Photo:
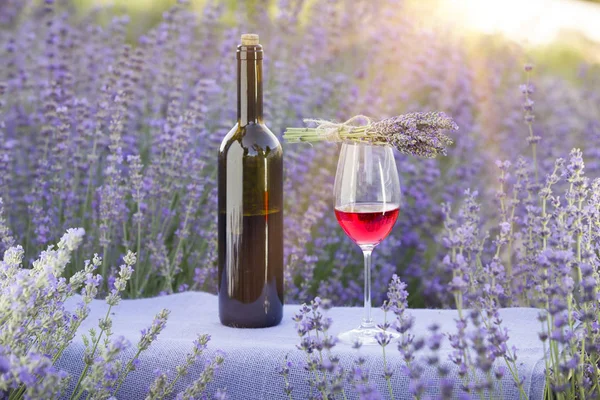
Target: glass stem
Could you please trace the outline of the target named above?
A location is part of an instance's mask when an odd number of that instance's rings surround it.
[[[361,247],[364,257],[364,315],[361,327],[373,327],[373,321],[371,317],[371,258],[373,247],[366,247]]]

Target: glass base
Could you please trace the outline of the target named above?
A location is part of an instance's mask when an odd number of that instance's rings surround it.
[[[360,327],[339,334],[338,337],[340,343],[352,345],[359,341],[360,341],[362,345],[379,345],[376,338],[376,335],[384,331],[383,330],[374,325],[361,325]],[[388,329],[385,333],[387,334],[388,338],[391,336],[391,343],[400,337],[399,333],[389,330]]]

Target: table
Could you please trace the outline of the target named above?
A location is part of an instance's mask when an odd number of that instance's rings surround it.
[[[295,347],[299,340],[292,317],[299,309],[299,305],[285,305],[283,322],[277,327],[262,329],[237,329],[221,326],[218,316],[218,300],[215,295],[198,292],[187,292],[168,296],[135,300],[125,300],[113,309],[113,331],[115,336],[122,335],[133,344],[126,354],[132,356],[140,336],[140,330],[150,326],[154,315],[163,308],[172,310],[166,328],[141,358],[141,366],[131,373],[117,395],[119,399],[132,400],[143,399],[157,369],[172,370],[183,361],[198,333],[209,333],[212,337],[206,354],[209,358],[218,348],[226,352],[225,362],[208,390],[211,395],[219,388],[225,388],[230,399],[286,399],[283,389],[283,379],[277,372],[287,354],[295,366],[291,370],[289,378],[294,388],[292,394],[294,399],[308,398],[309,388],[302,365],[305,355]],[[510,335],[509,346],[515,345],[518,349],[518,367],[520,376],[525,377],[524,387],[531,399],[542,399],[544,386],[543,348],[537,336],[540,324],[536,319],[538,311],[530,308],[501,309],[501,315]],[[58,366],[77,377],[83,368],[83,343],[80,336],[96,325],[105,314],[108,306],[102,300],[95,300],[91,305],[91,314],[83,323],[73,343],[58,362]],[[414,334],[423,335],[430,324],[435,321],[441,326],[443,332],[455,332],[456,310],[443,310],[416,309],[409,312],[415,317]],[[380,346],[364,346],[359,350],[370,370],[370,378],[385,399],[387,388],[382,373],[382,356]],[[333,334],[353,328],[360,320],[363,309],[354,307],[337,307],[326,312],[334,320],[331,330]],[[395,345],[387,348],[388,360],[395,370],[392,380],[395,398],[408,400],[408,378],[400,369],[402,362]],[[337,344],[332,351],[340,356],[342,364],[349,368],[358,355],[349,345]],[[178,383],[176,392],[181,391],[200,374],[203,367],[201,361]],[[519,399],[508,372],[504,379],[503,392],[506,399]],[[452,350],[445,340],[440,354],[443,359]],[[383,312],[377,308],[372,314],[376,321],[383,321]],[[356,395],[347,384],[348,399],[357,399]],[[68,307],[73,308],[79,299],[69,299]],[[454,372],[450,375],[459,383],[458,375]],[[432,386],[429,393],[435,393],[436,388]]]

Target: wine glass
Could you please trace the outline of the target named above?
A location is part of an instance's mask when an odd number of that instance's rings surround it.
[[[334,187],[335,203],[335,215],[340,225],[345,232],[362,250],[364,257],[364,316],[362,322],[358,328],[342,333],[338,337],[341,342],[352,344],[358,340],[364,344],[376,344],[376,334],[382,332],[371,319],[371,255],[374,248],[389,235],[397,219],[399,213],[401,193],[397,168],[391,146],[375,145],[364,143],[344,142],[342,146],[338,162]]]

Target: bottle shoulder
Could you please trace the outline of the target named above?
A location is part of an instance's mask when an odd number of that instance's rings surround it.
[[[221,143],[220,149],[220,153],[224,153],[228,151],[232,144],[236,143],[239,146],[244,149],[244,153],[248,155],[266,152],[273,154],[282,154],[282,148],[278,139],[269,129],[265,124],[261,124],[251,123],[241,127],[237,122],[232,129],[228,132]]]

